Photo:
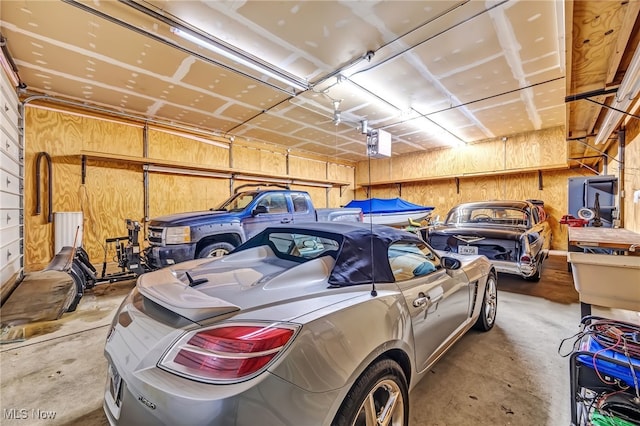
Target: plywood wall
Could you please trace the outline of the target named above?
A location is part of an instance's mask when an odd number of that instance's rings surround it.
[[[148,132],[148,141],[149,139],[148,157],[156,159],[162,159],[195,164],[212,167],[229,167],[229,148],[227,144],[213,140],[209,140],[195,136],[182,135],[165,131],[155,128],[150,128]],[[140,152],[134,155],[142,156],[144,152]]]
[[[626,153],[627,162],[630,166],[625,171],[625,181],[626,196],[624,199],[625,212],[624,221],[624,227],[635,232],[640,233],[640,201],[634,203],[634,194],[640,191],[640,137],[639,135],[629,147]]]
[[[270,145],[252,144],[242,140],[230,145],[226,140],[206,138],[175,129],[150,126],[107,117],[100,117],[81,111],[63,111],[48,105],[28,105],[25,112],[25,272],[43,269],[54,256],[54,225],[47,222],[47,170],[43,160],[41,167],[42,214],[35,215],[35,163],[38,152],[47,152],[52,158],[53,172],[52,207],[54,212],[84,212],[84,232],[83,245],[94,264],[99,264],[105,256],[105,239],[126,235],[125,219],[134,219],[143,224],[145,217],[144,175],[141,164],[119,161],[87,159],[84,185],[82,181],[81,151],[88,151],[140,158],[144,155],[145,135],[147,131],[148,157],[169,162],[187,163],[212,168],[231,168],[283,176],[287,175],[287,160],[290,174],[302,179],[328,179],[349,182],[349,187],[330,189],[298,185],[297,189],[308,190],[318,207],[337,207],[353,199],[354,185],[354,166],[295,155],[289,156],[287,151]],[[148,218],[179,212],[208,209],[219,205],[240,185],[256,181],[233,180],[233,188],[229,179],[159,172],[155,171],[148,174]],[[111,260],[115,254],[112,250],[107,253],[107,260]]]
[[[245,145],[237,142],[233,144],[233,156],[232,167],[236,169],[243,170],[266,173],[271,173],[275,175],[286,175],[287,171],[287,156],[285,151],[277,150],[273,148],[250,145]]]
[[[342,164],[330,163],[328,169],[328,179],[338,181],[347,182],[351,182],[351,185],[341,188],[332,188],[329,193],[329,202],[327,207],[340,207],[345,205],[349,202],[354,199],[355,185],[354,178],[355,180],[355,166],[350,166]]]
[[[122,145],[122,153],[129,155],[138,154],[142,148],[141,127],[133,126],[71,114],[36,108],[27,108],[25,120],[25,249],[25,271],[44,268],[54,254],[54,223],[47,223],[48,199],[47,168],[43,157],[41,164],[41,192],[42,214],[35,215],[36,194],[35,165],[38,153],[46,152],[52,157],[52,212],[84,212],[84,246],[93,258],[102,260],[104,256],[103,241],[107,237],[125,234],[123,220],[135,214],[139,216],[143,203],[142,185],[132,183],[140,181],[140,172],[134,166],[91,161],[87,163],[85,181],[83,185],[81,163],[79,152],[84,149],[89,150],[101,149],[115,154],[117,146]]]
[[[539,180],[537,172],[532,172],[499,176],[490,176],[459,179],[459,193],[454,178],[422,182],[384,185],[371,187],[370,196],[380,198],[391,198],[400,196],[407,201],[422,205],[435,207],[433,217],[439,216],[444,219],[448,211],[458,203],[496,199],[539,199],[545,201],[545,208],[549,215],[554,237],[551,249],[558,250],[567,250],[567,233],[566,226],[558,223],[562,216],[567,214],[568,204],[567,193],[568,181],[570,177],[592,175],[589,171],[579,169],[552,171],[542,172],[542,189],[539,189]],[[366,191],[361,187],[356,194],[357,199],[366,199]]]
[[[459,176],[476,173],[491,173],[521,169],[562,167],[567,165],[567,148],[563,126],[550,129],[514,135],[505,140],[497,139],[470,144],[459,148],[444,149],[374,160],[359,162],[357,166],[356,181],[357,185],[380,182],[389,182],[413,179],[438,177]]]

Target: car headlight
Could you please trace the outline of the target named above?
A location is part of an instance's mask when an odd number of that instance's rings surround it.
[[[184,226],[182,227],[170,227],[166,228],[166,244],[177,244],[188,243],[191,241],[190,236],[190,226]]]

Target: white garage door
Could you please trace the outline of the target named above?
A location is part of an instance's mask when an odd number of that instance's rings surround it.
[[[0,70],[1,79],[0,84],[0,286],[0,296],[2,303],[7,298],[11,291],[23,277],[23,186],[24,164],[20,124],[21,120],[20,116],[19,101],[14,87],[4,72]]]

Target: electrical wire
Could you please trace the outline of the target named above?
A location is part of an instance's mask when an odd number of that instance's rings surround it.
[[[640,325],[637,325],[609,319],[601,318],[588,318],[583,319],[583,325],[580,331],[572,336],[561,341],[558,351],[561,356],[567,356],[561,353],[562,348],[566,342],[573,339],[572,352],[588,351],[588,342],[585,338],[590,339],[601,348],[592,353],[591,359],[591,365],[599,380],[604,384],[608,386],[610,391],[597,394],[592,398],[581,398],[581,403],[585,404],[590,401],[586,407],[587,424],[598,425],[614,425],[619,426],[628,424],[625,414],[622,419],[615,411],[611,412],[609,405],[615,407],[621,405],[616,401],[608,402],[613,396],[627,393],[631,390],[636,394],[632,397],[628,396],[629,403],[640,405],[640,392],[636,368],[640,357]],[[628,364],[633,385],[628,384],[628,379],[622,379],[611,371],[607,372],[607,378],[603,377],[601,370],[605,367],[606,357],[620,361],[624,360]],[[613,353],[623,356],[614,358],[609,356]],[[616,364],[617,368],[623,368],[621,364]]]

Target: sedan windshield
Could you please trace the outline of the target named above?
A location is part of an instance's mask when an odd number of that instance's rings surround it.
[[[506,226],[529,226],[528,213],[524,210],[503,206],[490,207],[486,206],[479,206],[477,207],[461,207],[452,211],[448,216],[445,223],[450,225],[453,224],[490,224]]]

